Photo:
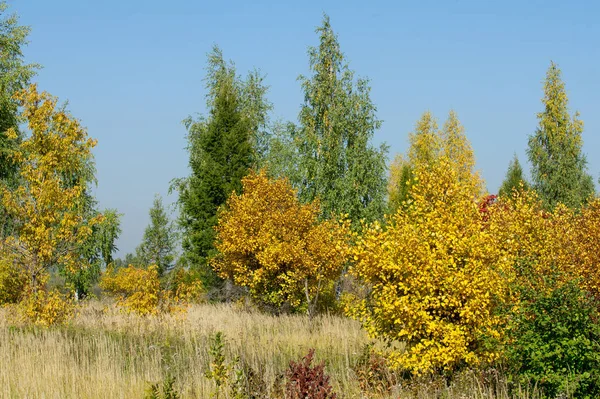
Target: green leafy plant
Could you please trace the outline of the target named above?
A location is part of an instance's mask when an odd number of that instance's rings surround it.
[[[546,287],[533,286],[519,287],[521,299],[516,311],[512,312],[508,328],[509,341],[507,346],[506,356],[517,383],[532,383],[538,385],[548,397],[569,395],[576,398],[594,398],[600,396],[600,327],[598,316],[597,304],[588,293],[580,289],[575,280],[560,284],[557,276],[545,277]]]
[[[209,352],[211,359],[208,371],[204,374],[208,379],[213,380],[216,386],[216,390],[212,396],[218,398],[221,391],[225,389],[229,381],[229,373],[231,368],[227,365],[225,357],[225,341],[224,334],[219,331],[210,337],[210,343]]]
[[[175,377],[171,376],[167,376],[163,381],[162,386],[158,383],[152,384],[148,387],[145,394],[144,399],[180,399],[181,397],[178,392],[174,387],[175,383]]]

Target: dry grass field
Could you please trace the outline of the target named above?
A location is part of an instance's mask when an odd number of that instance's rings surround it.
[[[193,305],[185,315],[144,318],[122,314],[109,304],[93,301],[81,308],[70,326],[47,329],[11,326],[4,311],[0,311],[0,398],[142,398],[149,383],[164,381],[165,376],[175,377],[175,385],[183,398],[211,398],[216,384],[205,375],[211,360],[209,351],[211,335],[220,330],[226,338],[225,353],[229,362],[238,355],[258,374],[265,388],[265,397],[282,398],[283,375],[291,360],[298,360],[311,348],[315,348],[317,360],[324,361],[333,385],[340,398],[508,398],[506,385],[500,377],[485,378],[471,373],[464,373],[449,384],[444,381],[431,381],[405,386],[399,384],[386,394],[361,391],[358,378],[353,368],[369,340],[357,322],[338,316],[320,316],[311,321],[305,316],[271,316],[227,305]],[[528,390],[524,389],[517,397],[536,397]],[[230,398],[226,391],[218,398]]]

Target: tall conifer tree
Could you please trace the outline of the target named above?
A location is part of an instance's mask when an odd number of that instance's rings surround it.
[[[370,99],[370,88],[366,79],[355,79],[354,74],[348,67],[330,23],[328,16],[324,16],[323,23],[316,31],[319,35],[319,47],[308,49],[312,77],[299,76],[304,93],[304,103],[299,115],[300,127],[294,138],[298,153],[299,181],[299,194],[302,201],[309,202],[317,198],[321,200],[323,216],[328,218],[332,214],[347,213],[357,227],[362,219],[369,221],[381,218],[385,209],[386,179],[386,146],[374,147],[371,142],[375,131],[380,127],[381,123],[376,116],[376,108]]]
[[[571,117],[568,110],[568,101],[565,85],[561,78],[561,70],[552,62],[546,74],[543,100],[544,110],[538,114],[539,125],[534,134],[529,137],[528,155],[532,168],[533,186],[548,209],[553,209],[559,202],[574,208],[581,206],[594,192],[594,185],[591,177],[587,172],[587,162],[582,150],[583,143],[582,139],[583,125],[578,113]]]
[[[144,266],[157,265],[159,276],[162,276],[174,266],[175,254],[175,246],[176,242],[174,229],[165,210],[161,197],[157,195],[154,200],[153,207],[149,210],[150,222],[144,233],[142,242],[136,250],[137,257]]]
[[[252,116],[246,105],[257,98],[242,102],[244,87],[236,76],[234,67],[224,62],[220,50],[215,47],[209,58],[207,82],[207,104],[210,116],[195,121],[187,120],[191,175],[185,179],[177,180],[175,184],[180,194],[179,201],[181,210],[179,223],[183,230],[182,244],[185,258],[190,265],[201,269],[205,277],[205,284],[209,286],[216,283],[216,276],[208,266],[207,260],[215,253],[213,243],[215,236],[214,226],[217,222],[217,213],[220,206],[224,204],[231,193],[241,191],[241,180],[255,163],[257,152],[253,146],[256,121],[264,120],[259,116]],[[264,92],[258,95],[260,101]],[[263,112],[265,108],[255,107]]]
[[[514,190],[522,187],[525,189],[529,189],[529,184],[525,179],[523,175],[523,171],[520,163],[515,153],[513,160],[510,163],[507,171],[506,176],[499,190],[498,194],[502,197],[511,197]]]

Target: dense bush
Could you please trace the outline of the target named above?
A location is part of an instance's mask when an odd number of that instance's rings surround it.
[[[0,259],[0,305],[16,303],[22,298],[27,284],[27,276],[21,269],[14,265],[14,263],[7,259]]]
[[[64,295],[55,290],[47,292],[43,290],[39,290],[28,294],[16,305],[16,311],[15,315],[20,322],[48,327],[49,326],[64,324],[71,320],[74,315],[75,307],[73,299],[69,296]]]
[[[284,179],[270,180],[264,172],[256,173],[252,172],[242,180],[243,193],[239,195],[234,193],[227,202],[227,207],[220,214],[217,229],[216,247],[220,254],[212,260],[212,265],[221,277],[233,280],[235,284],[248,288],[250,294],[255,300],[279,309],[286,305],[297,311],[307,311],[311,316],[315,313],[321,294],[332,287],[348,260],[350,232],[349,221],[319,220],[320,207],[317,201],[307,204],[301,204],[289,182]]]
[[[520,301],[513,310],[507,332],[508,344],[506,350],[507,360],[519,383],[534,383],[543,389],[546,395],[551,398],[564,395],[580,398],[594,398],[600,396],[600,324],[596,301],[573,281],[563,283],[555,276],[545,278],[545,287],[519,286]]]
[[[146,269],[135,267],[131,265],[126,268],[121,268],[116,271],[112,270],[108,270],[102,278],[101,283],[101,287],[106,291],[115,295],[118,305],[128,312],[132,312],[142,315],[156,314],[159,310],[159,303],[161,292],[157,266],[151,266]]]
[[[462,366],[474,366],[494,360],[498,355],[497,348],[483,345],[483,335],[499,336],[501,332],[501,321],[496,312],[500,299],[505,296],[506,284],[505,273],[512,265],[496,243],[496,230],[485,228],[484,219],[474,195],[477,191],[478,181],[475,176],[462,176],[449,158],[442,156],[438,161],[417,166],[414,171],[414,181],[411,187],[411,201],[388,220],[387,226],[374,225],[363,232],[355,251],[355,264],[351,270],[355,276],[365,282],[370,289],[370,296],[350,306],[349,313],[361,321],[370,335],[393,344],[404,343],[407,347],[393,346],[387,355],[391,367],[410,371],[415,374],[426,374],[439,371],[450,372]]]

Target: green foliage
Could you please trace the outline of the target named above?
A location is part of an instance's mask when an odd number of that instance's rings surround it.
[[[154,200],[153,207],[149,210],[150,219],[150,223],[146,229],[143,237],[142,242],[136,250],[138,262],[145,266],[156,265],[158,268],[159,277],[161,277],[174,266],[176,238],[174,228],[164,208],[161,197],[157,195]]]
[[[36,64],[25,64],[23,57],[23,48],[28,44],[27,37],[30,32],[29,26],[19,26],[18,16],[14,14],[8,16],[7,11],[8,5],[3,0],[0,4],[0,50],[0,180],[11,187],[15,187],[18,177],[18,168],[11,156],[17,145],[22,139],[22,134],[19,130],[20,117],[18,111],[18,102],[13,98],[14,94],[26,88],[40,66]],[[13,233],[14,219],[0,205],[0,236],[4,237]],[[12,139],[5,134],[10,129],[14,129],[18,133],[16,138]]]
[[[100,254],[106,267],[114,262],[113,253],[117,251],[118,249],[115,244],[122,231],[120,227],[120,219],[123,215],[119,213],[116,209],[105,209],[102,213],[103,217],[103,221],[99,224],[93,234],[93,236],[97,237],[98,246],[100,250]]]
[[[208,379],[213,380],[216,386],[216,390],[213,396],[214,397],[218,398],[221,391],[227,386],[229,379],[230,366],[226,363],[225,354],[225,340],[222,332],[219,331],[210,337],[210,343],[209,352],[211,360],[208,370],[205,375]]]
[[[179,202],[181,209],[179,223],[185,233],[182,244],[186,261],[192,267],[199,267],[205,275],[203,284],[207,287],[214,286],[219,280],[208,266],[207,261],[214,253],[214,241],[215,233],[213,228],[216,224],[218,208],[223,205],[231,193],[241,191],[241,180],[247,173],[249,168],[257,164],[264,151],[264,143],[268,141],[264,136],[268,119],[266,114],[270,107],[264,98],[266,90],[262,83],[262,78],[255,71],[245,83],[236,76],[234,67],[224,61],[220,50],[216,46],[209,56],[207,72],[207,105],[210,111],[209,116],[195,121],[189,118],[185,121],[189,134],[188,136],[191,174],[188,178],[175,181],[174,186],[179,192]]]
[[[507,171],[506,176],[500,188],[498,193],[500,197],[510,198],[512,195],[514,190],[520,189],[529,190],[529,185],[523,175],[523,171],[519,161],[516,154],[511,162]]]
[[[553,209],[558,203],[562,203],[569,207],[578,208],[594,193],[594,186],[591,176],[586,173],[587,162],[582,150],[583,143],[582,139],[583,123],[576,112],[572,119],[568,112],[568,100],[564,83],[561,78],[561,72],[555,63],[551,63],[546,76],[543,99],[544,111],[537,114],[539,125],[535,133],[529,137],[528,155],[532,166],[533,187],[539,194],[547,209]]]
[[[600,326],[598,318],[597,303],[573,281],[562,284],[553,276],[545,278],[545,287],[529,286],[519,288],[521,301],[513,312],[508,328],[509,342],[506,353],[509,364],[516,376],[518,382],[527,383],[533,382],[543,389],[548,398],[560,397],[569,394],[576,398],[594,398],[600,396]]]
[[[213,381],[216,386],[215,390],[210,396],[216,398],[223,397],[233,399],[262,399],[269,396],[269,388],[261,376],[265,373],[262,369],[258,372],[247,362],[238,356],[233,359],[228,361],[225,354],[226,350],[226,341],[225,336],[222,332],[218,331],[209,337],[209,354],[211,362],[205,375],[208,379]]]
[[[387,146],[373,147],[371,143],[374,133],[382,125],[376,116],[376,108],[371,99],[368,79],[356,79],[346,63],[336,36],[332,30],[328,16],[324,16],[323,23],[316,31],[319,36],[319,46],[308,49],[311,77],[299,76],[304,94],[304,102],[299,115],[300,128],[294,140],[298,154],[299,184],[299,197],[304,202],[311,202],[319,198],[322,205],[322,213],[326,218],[333,214],[348,214],[355,228],[360,227],[360,220],[374,221],[381,218],[385,210],[386,178],[386,160]]]
[[[272,134],[269,140],[269,149],[262,163],[269,176],[274,179],[287,178],[294,187],[298,187],[301,180],[301,176],[299,172],[299,154],[296,147],[296,138],[298,134],[298,127],[290,122],[285,123],[281,122],[277,122],[272,127]]]
[[[60,272],[65,278],[66,284],[73,289],[77,298],[82,299],[88,295],[93,285],[99,281],[101,270],[108,267],[113,261],[112,255],[117,249],[115,243],[121,233],[120,224],[120,214],[114,209],[106,209],[102,214],[95,209],[96,202],[89,194],[85,199],[90,208],[86,210],[86,219],[90,220],[97,217],[100,221],[92,226],[92,234],[77,248],[82,261],[89,265],[86,269],[82,269],[70,270],[60,266]]]
[[[394,214],[409,199],[409,195],[411,184],[413,177],[413,170],[409,163],[402,154],[397,154],[391,164],[390,169],[388,183],[388,214]]]
[[[144,399],[178,399],[181,397],[175,387],[175,377],[169,376],[164,379],[162,386],[159,383],[151,384],[148,387],[145,394]]]

